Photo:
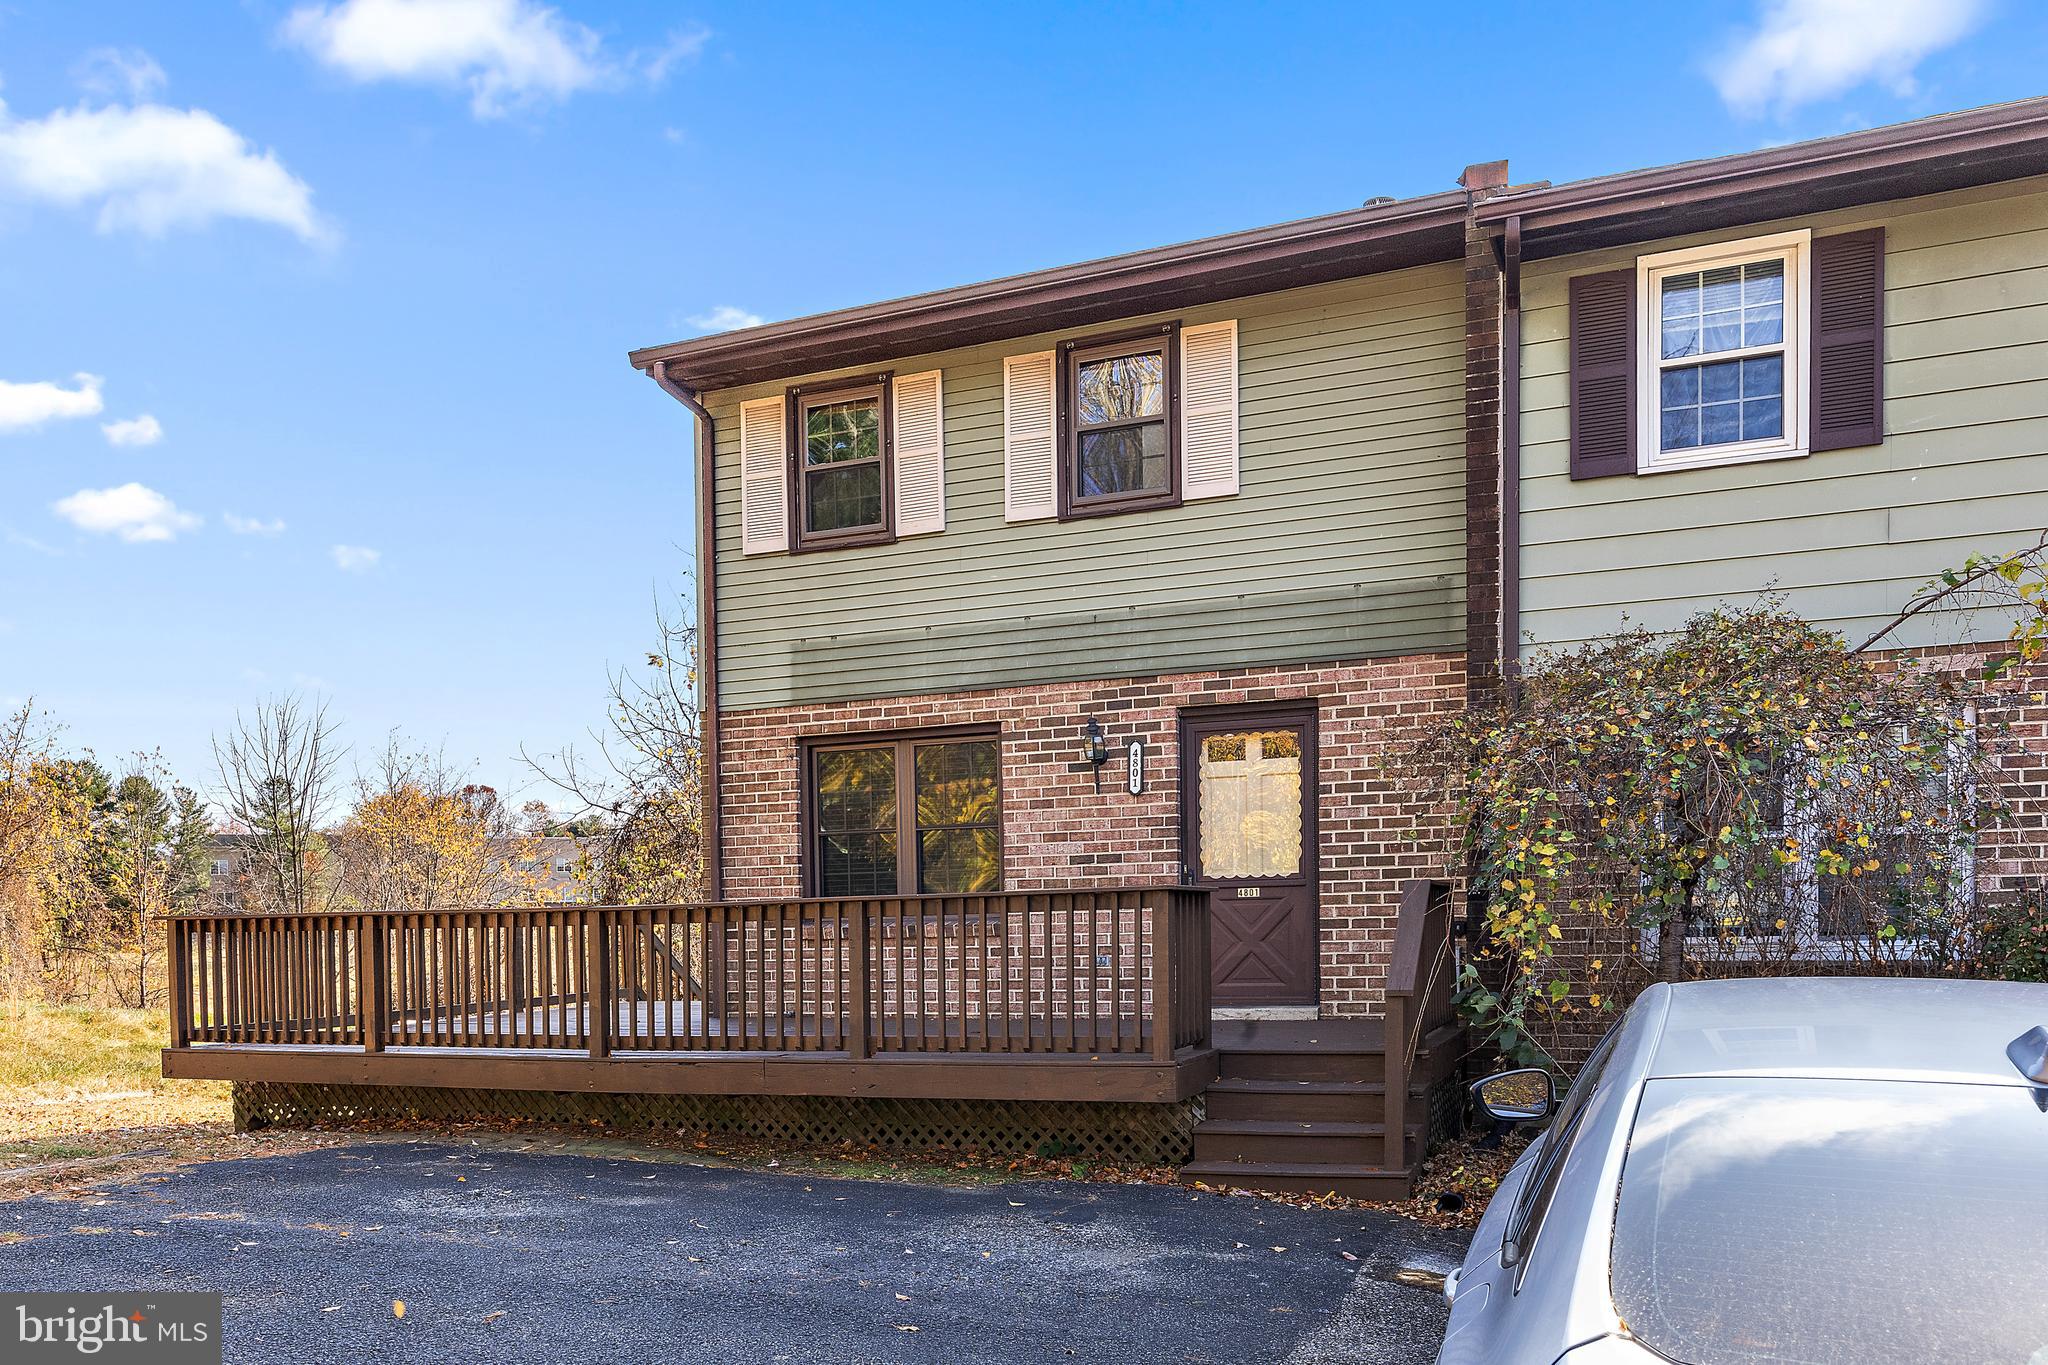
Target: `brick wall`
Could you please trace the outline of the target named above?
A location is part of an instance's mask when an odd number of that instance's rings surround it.
[[[1321,1004],[1325,1015],[1377,1013],[1401,881],[1439,871],[1408,837],[1427,816],[1375,763],[1405,722],[1464,704],[1463,657],[1444,653],[1348,663],[1204,672],[731,712],[720,716],[720,780],[725,896],[738,901],[800,894],[799,739],[946,725],[997,725],[1001,733],[1005,890],[1051,890],[1101,884],[1177,881],[1180,869],[1178,714],[1182,708],[1314,699],[1318,708]],[[1100,720],[1113,748],[1098,790],[1089,767],[1077,759],[1081,728],[1090,715]],[[1128,795],[1122,746],[1135,737],[1146,744],[1145,791]]]

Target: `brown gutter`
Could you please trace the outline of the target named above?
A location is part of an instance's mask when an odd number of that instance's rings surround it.
[[[1463,192],[1451,191],[1317,217],[633,351],[629,361],[642,370],[665,360],[672,379],[699,392],[827,368],[839,368],[1044,332],[1431,262],[1458,260],[1462,251],[1466,206]]]
[[[722,900],[722,829],[719,793],[719,729],[716,606],[715,482],[715,422],[696,394],[671,379],[666,362],[656,361],[646,370],[659,386],[693,413],[696,437],[698,514],[697,518],[698,666],[700,681],[700,796],[702,801],[701,830],[705,871],[704,899],[711,901]]]
[[[1752,152],[1600,177],[1498,196],[1475,210],[1481,224],[1521,217],[1528,257],[1546,257],[1619,242],[1806,213],[2048,173],[2048,96],[2035,98]]]
[[[1500,512],[1500,663],[1502,676],[1511,686],[1519,671],[1520,621],[1520,500],[1521,467],[1520,402],[1521,320],[1520,275],[1522,251],[1522,219],[1515,215],[1507,219],[1502,241],[1503,279],[1503,306],[1500,410],[1502,434]]]

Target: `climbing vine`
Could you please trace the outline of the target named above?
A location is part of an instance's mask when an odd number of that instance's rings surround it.
[[[1702,611],[1673,634],[1631,628],[1614,637],[1536,657],[1501,703],[1434,722],[1401,759],[1454,813],[1454,838],[1484,903],[1484,936],[1462,971],[1460,1007],[1507,1058],[1544,1061],[1540,1039],[1573,1015],[1614,1009],[1641,982],[1731,969],[1749,973],[1797,970],[1817,953],[1876,971],[1906,959],[1938,970],[1969,949],[1968,850],[2001,811],[1976,779],[1997,745],[1977,707],[1982,681],[1953,669],[1878,662],[1768,600],[1752,608]]]

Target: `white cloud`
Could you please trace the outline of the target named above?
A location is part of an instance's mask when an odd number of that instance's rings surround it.
[[[1783,113],[1797,106],[1838,95],[1872,79],[1903,96],[1915,91],[1914,69],[1923,58],[1963,38],[1981,22],[1986,8],[1984,0],[1768,0],[1756,28],[1743,36],[1710,65],[1709,74],[1726,104],[1740,114],[1757,115],[1771,108]]]
[[[686,319],[690,325],[707,332],[718,332],[760,326],[766,321],[762,316],[729,304],[722,304],[716,306],[706,313],[693,316]]]
[[[124,97],[132,101],[144,100],[167,84],[168,79],[162,67],[146,52],[138,48],[122,49],[105,46],[89,52],[73,71],[80,86],[89,92],[107,97]]]
[[[282,534],[286,528],[286,523],[281,519],[268,520],[243,517],[231,512],[223,512],[222,521],[232,534],[273,538]]]
[[[200,517],[180,511],[167,497],[143,485],[133,482],[113,488],[81,490],[51,505],[54,512],[83,531],[112,535],[131,543],[170,541],[182,532],[194,530],[202,523]]]
[[[98,206],[97,227],[100,232],[131,230],[156,237],[173,228],[203,226],[219,218],[237,218],[278,225],[313,243],[331,235],[312,208],[310,187],[287,171],[272,151],[257,151],[245,138],[207,111],[150,104],[87,106],[55,111],[40,119],[14,119],[0,103],[0,196],[67,207]]]
[[[358,82],[393,80],[467,88],[476,117],[496,117],[519,105],[565,97],[610,79],[597,33],[532,0],[345,0],[338,4],[308,4],[293,11],[284,24],[282,37]]]
[[[693,25],[670,33],[660,48],[635,56],[634,66],[639,75],[650,85],[662,84],[676,65],[696,58],[703,50],[711,35],[707,28]]]
[[[347,572],[367,572],[376,566],[381,557],[380,551],[368,547],[337,544],[331,547],[330,554],[337,568]]]
[[[74,387],[69,389],[48,381],[17,383],[0,380],[0,433],[31,430],[49,421],[94,416],[103,410],[103,401],[100,391],[104,381],[98,376],[79,372],[73,377]]]
[[[138,447],[154,445],[163,438],[163,430],[161,424],[152,414],[143,414],[135,418],[116,421],[102,424],[102,431],[109,443],[117,447]]]

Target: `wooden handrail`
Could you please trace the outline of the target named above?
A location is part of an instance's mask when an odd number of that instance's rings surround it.
[[[371,1053],[402,1047],[570,1049],[601,1061],[613,1055],[703,1051],[826,1052],[858,1059],[905,1053],[1061,1053],[1172,1063],[1180,1051],[1209,1044],[1208,892],[1193,887],[1148,885],[1075,891],[846,899],[819,898],[639,906],[576,905],[258,914],[226,912],[167,917],[173,981],[172,1042],[180,1047],[207,1043],[354,1046]]]
[[[1385,1087],[1384,1164],[1390,1171],[1406,1168],[1405,1113],[1414,1060],[1422,1038],[1448,1018],[1451,994],[1450,902],[1453,884],[1443,879],[1415,879],[1403,884],[1385,991],[1384,1027]]]

